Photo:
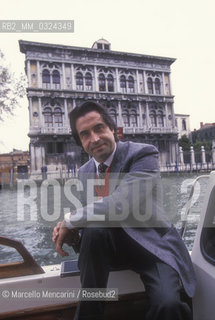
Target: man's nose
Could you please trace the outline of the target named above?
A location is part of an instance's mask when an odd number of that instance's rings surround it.
[[[100,140],[100,138],[98,134],[94,132],[92,132],[91,135],[91,142],[96,142]]]

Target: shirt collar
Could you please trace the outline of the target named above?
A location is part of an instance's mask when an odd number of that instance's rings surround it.
[[[116,145],[113,151],[110,155],[103,163],[107,165],[109,167],[111,165],[114,155],[116,151]],[[93,158],[94,161],[96,166],[96,172],[98,175],[98,165],[101,163],[97,161]]]

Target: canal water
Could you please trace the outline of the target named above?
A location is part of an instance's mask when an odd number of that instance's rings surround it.
[[[26,185],[23,181],[20,181],[18,187],[13,189],[0,189],[0,235],[21,241],[40,265],[58,264],[63,260],[56,252],[54,243],[51,242],[52,231],[57,222],[63,219],[64,211],[67,212],[71,209],[71,205],[63,195],[63,189],[57,181],[55,186],[49,186],[42,191],[42,196],[38,183],[32,182]],[[174,217],[173,222],[179,231],[185,218],[184,214],[187,201],[189,197],[191,186],[197,175],[188,173],[184,174],[175,174],[163,175],[162,177],[164,200],[164,207],[165,211],[169,216]],[[205,193],[208,179],[202,178],[196,186],[187,225],[184,241],[188,249],[192,251],[193,242]],[[0,264],[22,260],[14,249],[0,245]],[[72,259],[76,257],[76,255],[72,248],[67,247]],[[43,214],[40,210],[41,204],[47,208]],[[63,258],[67,261],[68,257]]]

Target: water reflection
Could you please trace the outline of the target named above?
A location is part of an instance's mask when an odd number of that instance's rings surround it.
[[[33,256],[40,265],[57,264],[63,260],[55,251],[55,245],[51,242],[52,231],[57,221],[63,219],[64,209],[69,210],[73,209],[71,204],[65,196],[62,187],[56,189],[52,186],[47,187],[47,197],[41,194],[40,184],[32,182],[34,184],[24,188],[24,195],[18,193],[23,192],[22,188],[14,189],[8,189],[0,190],[0,235],[20,240]],[[181,225],[181,212],[183,213],[189,194],[190,188],[190,184],[197,175],[186,174],[188,175],[172,175],[162,177],[164,199],[164,208],[167,215],[171,217],[173,223],[180,229]],[[189,250],[191,250],[202,204],[207,182],[207,179],[202,179],[200,183],[200,193],[197,189],[196,197],[193,202],[185,235],[185,242]],[[0,246],[0,263],[20,261],[20,255],[10,248]],[[22,196],[28,197],[32,191],[32,203],[25,204],[23,212]],[[72,248],[69,249],[71,259],[77,256]],[[46,211],[40,211],[45,205]],[[44,202],[44,198],[48,199],[47,203]],[[68,260],[68,257],[63,258]]]

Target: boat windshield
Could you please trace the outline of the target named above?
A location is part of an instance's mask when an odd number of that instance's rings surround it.
[[[201,235],[200,244],[201,251],[205,259],[210,263],[214,265],[215,265],[215,209],[215,186],[214,186],[211,192],[207,208],[204,222],[204,226],[203,226]]]

